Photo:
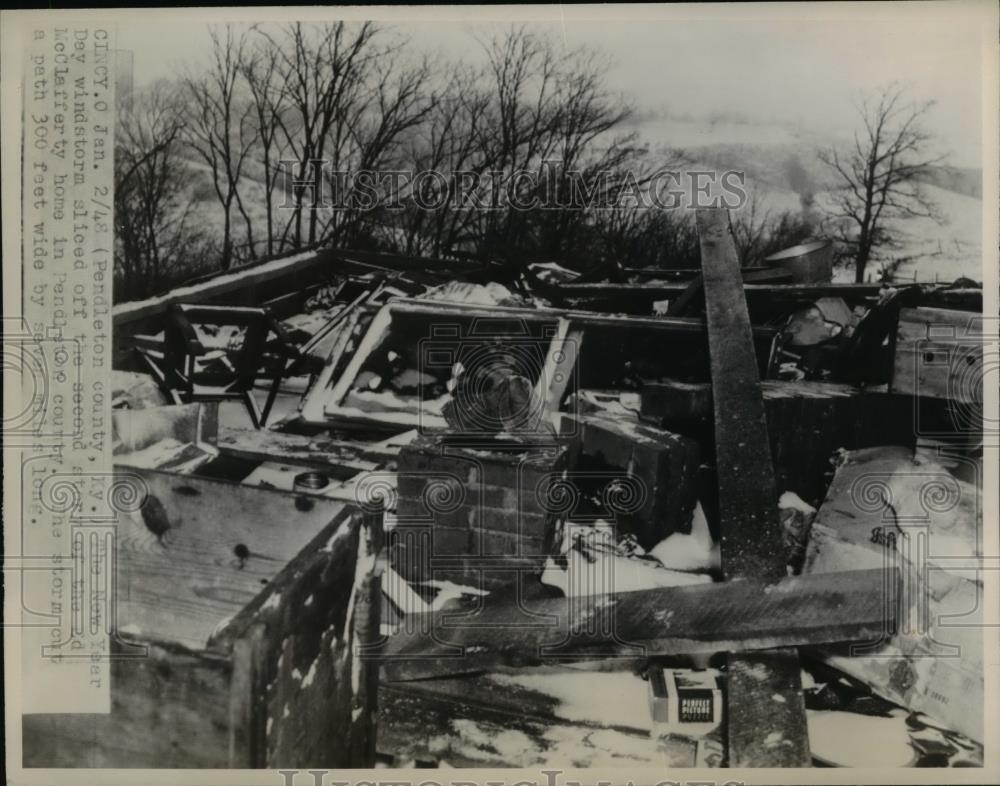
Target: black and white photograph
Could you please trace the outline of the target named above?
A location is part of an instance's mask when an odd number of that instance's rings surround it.
[[[998,260],[998,7],[985,1],[956,2],[18,10],[3,12],[4,684],[8,784],[245,783],[302,786],[369,784],[668,784],[996,782],[1000,616]]]

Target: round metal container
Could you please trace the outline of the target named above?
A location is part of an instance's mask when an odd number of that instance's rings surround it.
[[[307,471],[294,476],[293,485],[294,492],[317,492],[322,490],[330,484],[330,477],[323,473],[314,471]]]
[[[828,240],[820,240],[790,247],[767,257],[763,261],[768,267],[786,269],[792,274],[794,281],[801,283],[819,283],[832,281],[833,243]]]

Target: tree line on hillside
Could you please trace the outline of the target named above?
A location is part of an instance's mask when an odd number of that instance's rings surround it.
[[[520,26],[481,41],[481,63],[445,62],[418,53],[401,35],[372,22],[212,27],[208,62],[120,99],[116,138],[116,300],[145,297],[190,277],[320,245],[380,250],[439,258],[466,256],[520,263],[526,260],[554,261],[576,270],[613,259],[631,267],[699,267],[698,241],[690,211],[657,209],[642,198],[657,173],[689,164],[682,152],[655,152],[628,128],[634,107],[604,84],[608,58],[589,48],[565,50],[543,35]],[[832,225],[846,253],[853,254],[859,281],[879,249],[891,243],[886,218],[933,209],[919,191],[924,136],[918,122],[926,107],[913,109],[899,92],[887,91],[865,117],[867,133],[848,157],[832,151],[827,162],[844,180]],[[804,240],[820,231],[812,202],[800,213],[770,214],[751,197],[748,207],[733,213],[733,231],[744,266],[757,265],[767,254]],[[350,173],[440,173],[410,181],[360,181]],[[482,205],[483,190],[503,182],[507,200]],[[545,173],[533,178],[519,178],[523,172]]]

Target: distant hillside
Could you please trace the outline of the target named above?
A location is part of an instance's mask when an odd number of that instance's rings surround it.
[[[844,141],[812,130],[733,116],[703,117],[649,112],[640,116],[632,127],[655,148],[668,148],[682,151],[694,160],[714,168],[743,170],[751,180],[773,188],[800,193],[816,193],[828,190],[836,185],[835,175],[818,159],[817,152]],[[944,164],[932,167],[926,182],[946,191],[982,199],[982,169],[964,168]]]
[[[946,165],[932,167],[926,182],[945,190],[982,200],[982,170],[978,168],[963,168]]]
[[[887,255],[900,263],[895,274],[898,281],[949,281],[963,275],[982,281],[982,170],[941,165],[932,167],[925,179],[927,194],[937,206],[942,218],[941,223],[928,219],[894,221],[895,235],[902,245]],[[759,139],[760,133],[748,133],[753,142],[719,141],[681,146],[691,168],[745,171],[747,191],[756,195],[757,216],[769,212],[773,217],[785,212],[798,213],[807,203],[813,205],[813,216],[832,210],[831,192],[838,184],[834,174],[817,158],[817,151],[830,143],[807,133],[793,133],[786,130],[773,142]],[[738,124],[729,130],[737,135],[750,126]],[[878,265],[874,265],[870,275],[878,276]],[[711,129],[706,128],[706,137],[712,137]],[[848,270],[840,273],[849,278]]]

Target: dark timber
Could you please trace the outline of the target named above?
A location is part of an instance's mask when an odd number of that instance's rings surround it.
[[[701,209],[696,215],[700,241],[713,394],[722,561],[725,577],[779,581],[786,573],[774,473],[759,377],[753,349],[751,328],[736,249],[729,232],[728,214],[724,209]],[[729,765],[733,767],[809,767],[810,754],[797,651],[788,648],[744,654],[730,653],[728,660],[728,723]]]

